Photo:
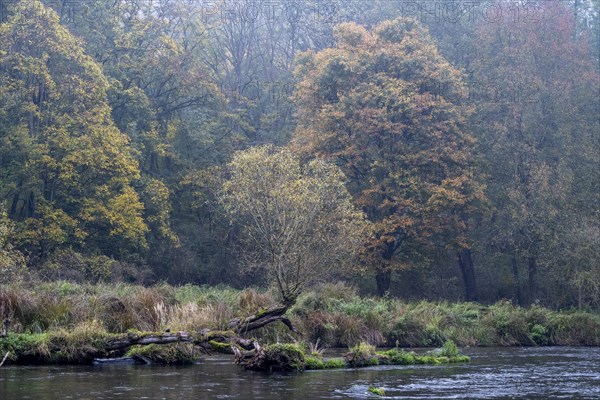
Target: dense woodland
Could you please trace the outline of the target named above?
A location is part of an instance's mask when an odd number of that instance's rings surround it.
[[[600,307],[600,25],[598,0],[461,2],[355,1],[180,0],[0,1],[0,283],[58,279],[95,283],[99,282],[227,284],[238,288],[276,285],[284,301],[293,302],[306,285],[325,278],[348,281],[365,294],[389,295],[407,299],[493,301],[506,298],[522,305],[537,303],[556,308]]]

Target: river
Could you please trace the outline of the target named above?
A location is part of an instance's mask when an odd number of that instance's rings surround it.
[[[263,399],[267,400],[373,398],[379,397],[366,392],[370,385],[385,389],[385,398],[412,399],[600,399],[600,348],[566,347],[537,347],[533,348],[463,348],[463,353],[473,357],[470,363],[458,365],[430,366],[386,366],[352,370],[348,369],[271,375],[245,371],[234,365],[230,356],[217,356],[205,359],[195,365],[182,367],[113,365],[109,366],[7,366],[0,368],[0,400],[25,399],[227,399]]]

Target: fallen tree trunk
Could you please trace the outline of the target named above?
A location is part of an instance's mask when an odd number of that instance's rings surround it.
[[[229,330],[223,331],[206,329],[196,332],[130,332],[122,334],[114,334],[98,332],[89,332],[87,338],[67,332],[60,332],[43,335],[23,335],[11,334],[11,340],[0,338],[0,350],[4,353],[10,351],[11,357],[9,361],[27,363],[90,363],[95,359],[119,357],[125,354],[128,349],[134,346],[188,344],[196,346],[203,352],[210,355],[211,351],[241,354],[242,349],[247,357],[260,347],[255,340],[248,339],[243,336],[249,332],[274,322],[281,321],[292,331],[299,334],[299,332],[284,315],[289,306],[275,306],[257,313],[246,318],[236,318],[228,324]]]
[[[294,327],[289,319],[284,316],[290,306],[284,305],[276,306],[263,310],[254,315],[243,319],[237,318],[230,322],[229,327],[239,334],[243,334],[263,327],[271,323],[279,321],[283,323],[294,333],[301,335],[301,333]]]
[[[125,336],[116,338],[113,340],[108,341],[103,350],[108,351],[112,351],[124,349],[136,345],[163,344],[189,342],[193,342],[194,340],[193,336],[186,332],[176,332],[178,333],[158,334],[151,333],[129,334]]]

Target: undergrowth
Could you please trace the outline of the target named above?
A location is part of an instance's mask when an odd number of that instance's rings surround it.
[[[448,339],[460,346],[473,346],[600,345],[600,314],[587,311],[556,311],[537,306],[523,308],[504,301],[487,306],[478,303],[410,302],[389,298],[372,298],[360,297],[355,289],[342,283],[323,285],[301,295],[287,314],[292,321],[303,333],[303,340],[309,343],[319,342],[321,347],[352,347],[364,342],[377,346],[398,347],[441,347]],[[124,284],[77,284],[66,281],[55,281],[28,286],[22,282],[0,286],[0,319],[10,319],[10,332],[28,334],[32,338],[51,333],[55,339],[75,335],[70,340],[74,341],[86,328],[90,333],[111,334],[122,333],[132,330],[157,332],[166,330],[195,332],[205,328],[224,330],[232,318],[246,316],[277,303],[271,292],[248,289],[241,291],[224,286],[211,287],[188,285],[176,287],[165,284],[147,287]],[[251,333],[262,343],[290,342],[299,339],[282,324],[274,323]],[[0,339],[0,349],[9,346],[7,339]],[[81,356],[76,354],[64,354],[68,358]]]

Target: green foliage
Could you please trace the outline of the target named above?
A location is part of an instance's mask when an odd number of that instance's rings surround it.
[[[10,334],[5,338],[0,338],[0,351],[11,351],[11,361],[19,363],[41,362],[64,364],[68,363],[82,364],[89,363],[95,357],[103,355],[98,349],[102,349],[107,340],[114,338],[114,335],[108,334],[104,329],[102,325],[95,321],[81,323],[67,330],[63,328],[40,334]]]
[[[394,365],[413,365],[417,363],[417,355],[413,352],[406,352],[402,350],[396,349],[392,349],[387,351],[377,353],[382,356],[381,358],[383,363]]]
[[[357,321],[364,331],[358,336],[363,338],[351,348],[346,360],[323,358],[322,351],[314,346],[280,345],[274,347],[273,358],[279,351],[296,366],[300,366],[298,349],[302,352],[307,368],[319,369],[342,368],[347,366],[437,364],[468,361],[468,357],[461,356],[455,344],[462,346],[555,345],[598,345],[600,341],[600,319],[596,313],[566,311],[558,312],[539,307],[523,308],[504,302],[485,307],[471,303],[405,303],[398,300],[379,300],[350,297],[341,301],[338,296],[327,300],[322,293],[307,292],[301,297],[298,304],[308,306],[300,311],[297,304],[289,315],[293,323],[303,331],[305,339],[335,346],[343,336],[344,318]],[[159,331],[168,327],[173,331],[197,332],[204,328],[216,329],[241,313],[239,299],[247,295],[225,287],[211,289],[191,286],[176,288],[166,285],[150,288],[128,285],[84,285],[64,281],[39,284],[29,288],[14,284],[0,286],[0,318],[11,319],[11,336],[0,340],[0,348],[23,355],[28,351],[49,362],[86,362],[94,353],[86,344],[102,342],[116,333],[123,333],[131,329],[137,332]],[[367,304],[389,312],[377,332],[393,349],[379,352],[365,342],[372,333],[367,327],[369,314],[355,304]],[[427,326],[436,326],[449,340],[440,348],[422,356],[402,350],[399,346],[419,346],[428,336]],[[256,332],[261,343],[273,342],[287,335],[286,327],[278,331]],[[330,321],[331,330],[321,328],[317,321]],[[216,347],[229,350],[229,345],[215,343]],[[53,353],[49,351],[55,344],[61,350]],[[27,362],[28,358],[19,356],[19,362]],[[349,309],[355,314],[345,315]]]
[[[591,55],[586,35],[580,35],[568,4],[557,1],[539,2],[539,14],[556,16],[551,19],[540,19],[536,24],[522,24],[513,19],[503,19],[499,24],[482,24],[477,28],[475,38],[478,55],[472,64],[473,77],[476,82],[493,82],[498,91],[495,96],[483,94],[477,98],[477,112],[473,121],[480,129],[480,152],[485,159],[482,169],[487,176],[488,193],[494,210],[480,235],[495,251],[489,252],[490,270],[512,270],[511,294],[522,305],[542,300],[549,304],[567,306],[592,304],[598,296],[585,293],[577,278],[580,272],[599,276],[598,263],[588,261],[597,259],[598,247],[596,243],[592,256],[590,244],[598,239],[597,230],[598,210],[588,205],[598,203],[599,160],[597,153],[587,150],[598,146],[596,117],[600,111],[597,102],[588,103],[588,99],[596,98],[599,87],[597,61]],[[567,83],[564,76],[578,76],[575,80]],[[534,82],[535,90],[522,89]],[[498,252],[505,257],[493,260]],[[521,280],[526,280],[526,287],[522,287]],[[501,0],[500,5],[509,4]]]
[[[333,369],[339,369],[347,367],[346,362],[343,358],[323,358],[310,356],[306,356],[305,363],[305,369],[308,370]]]
[[[15,249],[14,248],[11,242],[11,237],[14,233],[14,223],[8,219],[8,217],[4,205],[0,203],[0,284],[6,284],[10,282],[18,282],[23,280],[27,273],[26,266],[26,260],[22,253]]]
[[[536,324],[531,327],[531,337],[536,344],[541,345],[546,345],[548,342],[548,331],[544,326],[539,324]]]
[[[236,153],[228,165],[229,177],[224,181],[221,201],[232,223],[241,228],[242,248],[240,255],[249,267],[268,274],[271,283],[276,286],[283,301],[292,304],[308,284],[318,279],[323,279],[337,267],[348,268],[360,247],[365,225],[362,213],[356,210],[344,185],[344,177],[341,171],[333,165],[317,160],[302,165],[299,159],[289,151],[268,146],[261,146]]]
[[[59,15],[36,0],[23,0],[15,5],[7,21],[0,26],[0,97],[7,100],[0,114],[0,130],[2,170],[0,177],[0,193],[4,198],[10,192],[9,216],[18,222],[14,240],[34,260],[44,260],[57,248],[75,246],[102,251],[108,255],[145,245],[147,228],[142,216],[143,206],[132,185],[141,175],[128,138],[113,125],[106,96],[109,85],[99,64],[84,52],[81,42],[59,23]]]
[[[467,362],[471,360],[469,357],[460,354],[455,344],[451,341],[447,341],[441,349],[434,350],[422,355],[418,355],[413,352],[408,352],[395,348],[390,350],[376,353],[378,354],[380,364],[393,365],[435,364],[434,365],[449,363]]]
[[[317,357],[307,356],[305,359],[305,369],[308,370],[318,370],[325,369],[325,365],[323,359]]]
[[[3,354],[10,352],[8,360],[13,362],[17,361],[20,355],[30,353],[33,355],[43,355],[47,354],[46,342],[47,338],[47,334],[19,334],[9,333],[7,337],[0,338],[0,352]]]
[[[98,349],[103,349],[107,340],[115,337],[114,335],[107,333],[102,324],[94,320],[87,322],[79,323],[70,329],[60,328],[56,330],[50,331],[46,337],[48,350],[47,360],[52,363],[89,363],[93,358],[104,354]]]
[[[458,303],[454,304],[426,302],[408,303],[383,299],[371,300],[351,297],[341,302],[335,299],[325,299],[316,292],[310,292],[299,298],[298,303],[291,311],[300,325],[308,334],[310,340],[314,341],[320,338],[323,343],[330,346],[339,346],[342,341],[343,332],[339,331],[340,326],[348,326],[356,331],[352,334],[360,340],[369,340],[371,328],[382,335],[382,344],[413,347],[441,346],[448,339],[462,346],[495,346],[549,344],[567,343],[581,339],[585,342],[594,341],[596,336],[590,329],[599,322],[589,313],[578,314],[582,319],[581,324],[586,334],[582,336],[566,322],[573,314],[565,312],[558,313],[541,307],[521,308],[506,302],[497,303],[489,307],[484,307],[475,303]],[[377,309],[383,322],[370,326],[369,308],[356,306],[359,304],[370,304],[370,308]],[[558,328],[561,333],[553,337],[553,331]],[[351,320],[353,325],[344,325],[346,319]],[[547,332],[540,337],[541,326]]]
[[[447,341],[440,350],[422,355],[418,355],[413,352],[406,352],[397,348],[385,351],[376,352],[374,346],[362,343],[350,349],[350,352],[344,357],[349,367],[360,367],[378,365],[393,365],[438,364],[456,362],[466,362],[470,360],[469,357],[461,355],[455,345],[452,341]]]
[[[39,270],[39,274],[45,278],[61,282],[62,279],[67,279],[78,282],[90,282],[94,283],[116,281],[122,278],[124,275],[117,275],[117,268],[118,262],[113,258],[102,255],[84,255],[71,249],[60,249],[55,252],[44,263]],[[68,284],[66,281],[61,284]]]
[[[548,318],[548,324],[547,328],[549,337],[548,345],[577,345],[594,346],[600,342],[600,319],[596,313],[578,312],[549,313]]]
[[[271,169],[285,178],[290,170],[298,176],[287,183],[259,170],[254,194],[232,200],[234,206],[262,204],[276,227],[294,226],[288,207],[304,217],[309,228],[271,231],[289,266],[301,261],[319,273],[336,269],[338,278],[351,279],[349,264],[377,277],[378,290],[409,299],[457,299],[464,282],[468,300],[476,297],[488,304],[508,297],[521,305],[539,303],[554,309],[576,308],[594,310],[600,307],[600,230],[598,226],[599,172],[597,121],[597,1],[539,2],[539,13],[552,16],[527,25],[510,18],[476,24],[464,17],[452,25],[452,36],[434,17],[421,21],[398,17],[401,10],[391,2],[336,2],[336,13],[345,23],[333,27],[318,18],[293,21],[259,12],[252,24],[242,18],[228,18],[216,24],[204,19],[203,2],[127,1],[117,8],[112,0],[80,1],[74,9],[56,1],[23,0],[3,2],[0,29],[0,203],[0,285],[33,279],[109,282],[227,284],[242,287],[270,285],[267,269],[245,269],[260,264],[248,234],[249,220],[223,204],[222,177],[235,152],[256,145],[286,145],[295,129],[290,154],[278,158],[287,168]],[[301,315],[305,328],[331,345],[353,346],[359,342],[438,346],[448,337],[460,344],[545,344],[572,336],[570,329],[516,310],[496,308],[493,315],[466,304],[466,310],[438,310],[420,318],[416,307],[403,314],[373,299],[358,301],[352,292],[332,286],[303,300],[307,309],[325,301],[313,315]],[[367,245],[359,244],[362,257],[345,257],[334,248],[317,248],[326,238],[350,236],[333,228],[317,230],[305,206],[315,205],[313,193],[327,193],[326,216],[349,196],[373,224]],[[192,306],[173,311],[182,327],[205,322],[219,326],[224,318],[263,306],[257,297],[243,305],[224,292],[220,304],[200,294],[197,307],[211,306],[221,318],[191,318]],[[106,327],[110,330],[165,323],[151,310],[135,316],[134,307],[113,291],[113,300],[95,299],[108,310],[125,304]],[[51,301],[50,313],[23,323],[34,331],[77,319],[77,305]],[[359,281],[361,293],[374,293],[375,287],[366,279]],[[464,280],[452,267],[458,250]],[[271,327],[260,333],[275,339],[282,333]],[[251,0],[242,0],[235,10],[250,9]],[[286,289],[292,299],[298,290],[293,283]],[[316,156],[335,165],[308,162]],[[286,12],[281,1],[272,11]],[[290,246],[285,238],[296,232]]]
[[[444,343],[439,354],[441,356],[442,356],[450,358],[457,357],[459,354],[458,348],[454,342],[450,340],[449,340]]]
[[[347,366],[345,360],[342,358],[325,358],[323,361],[324,369],[337,369],[344,368]]]

